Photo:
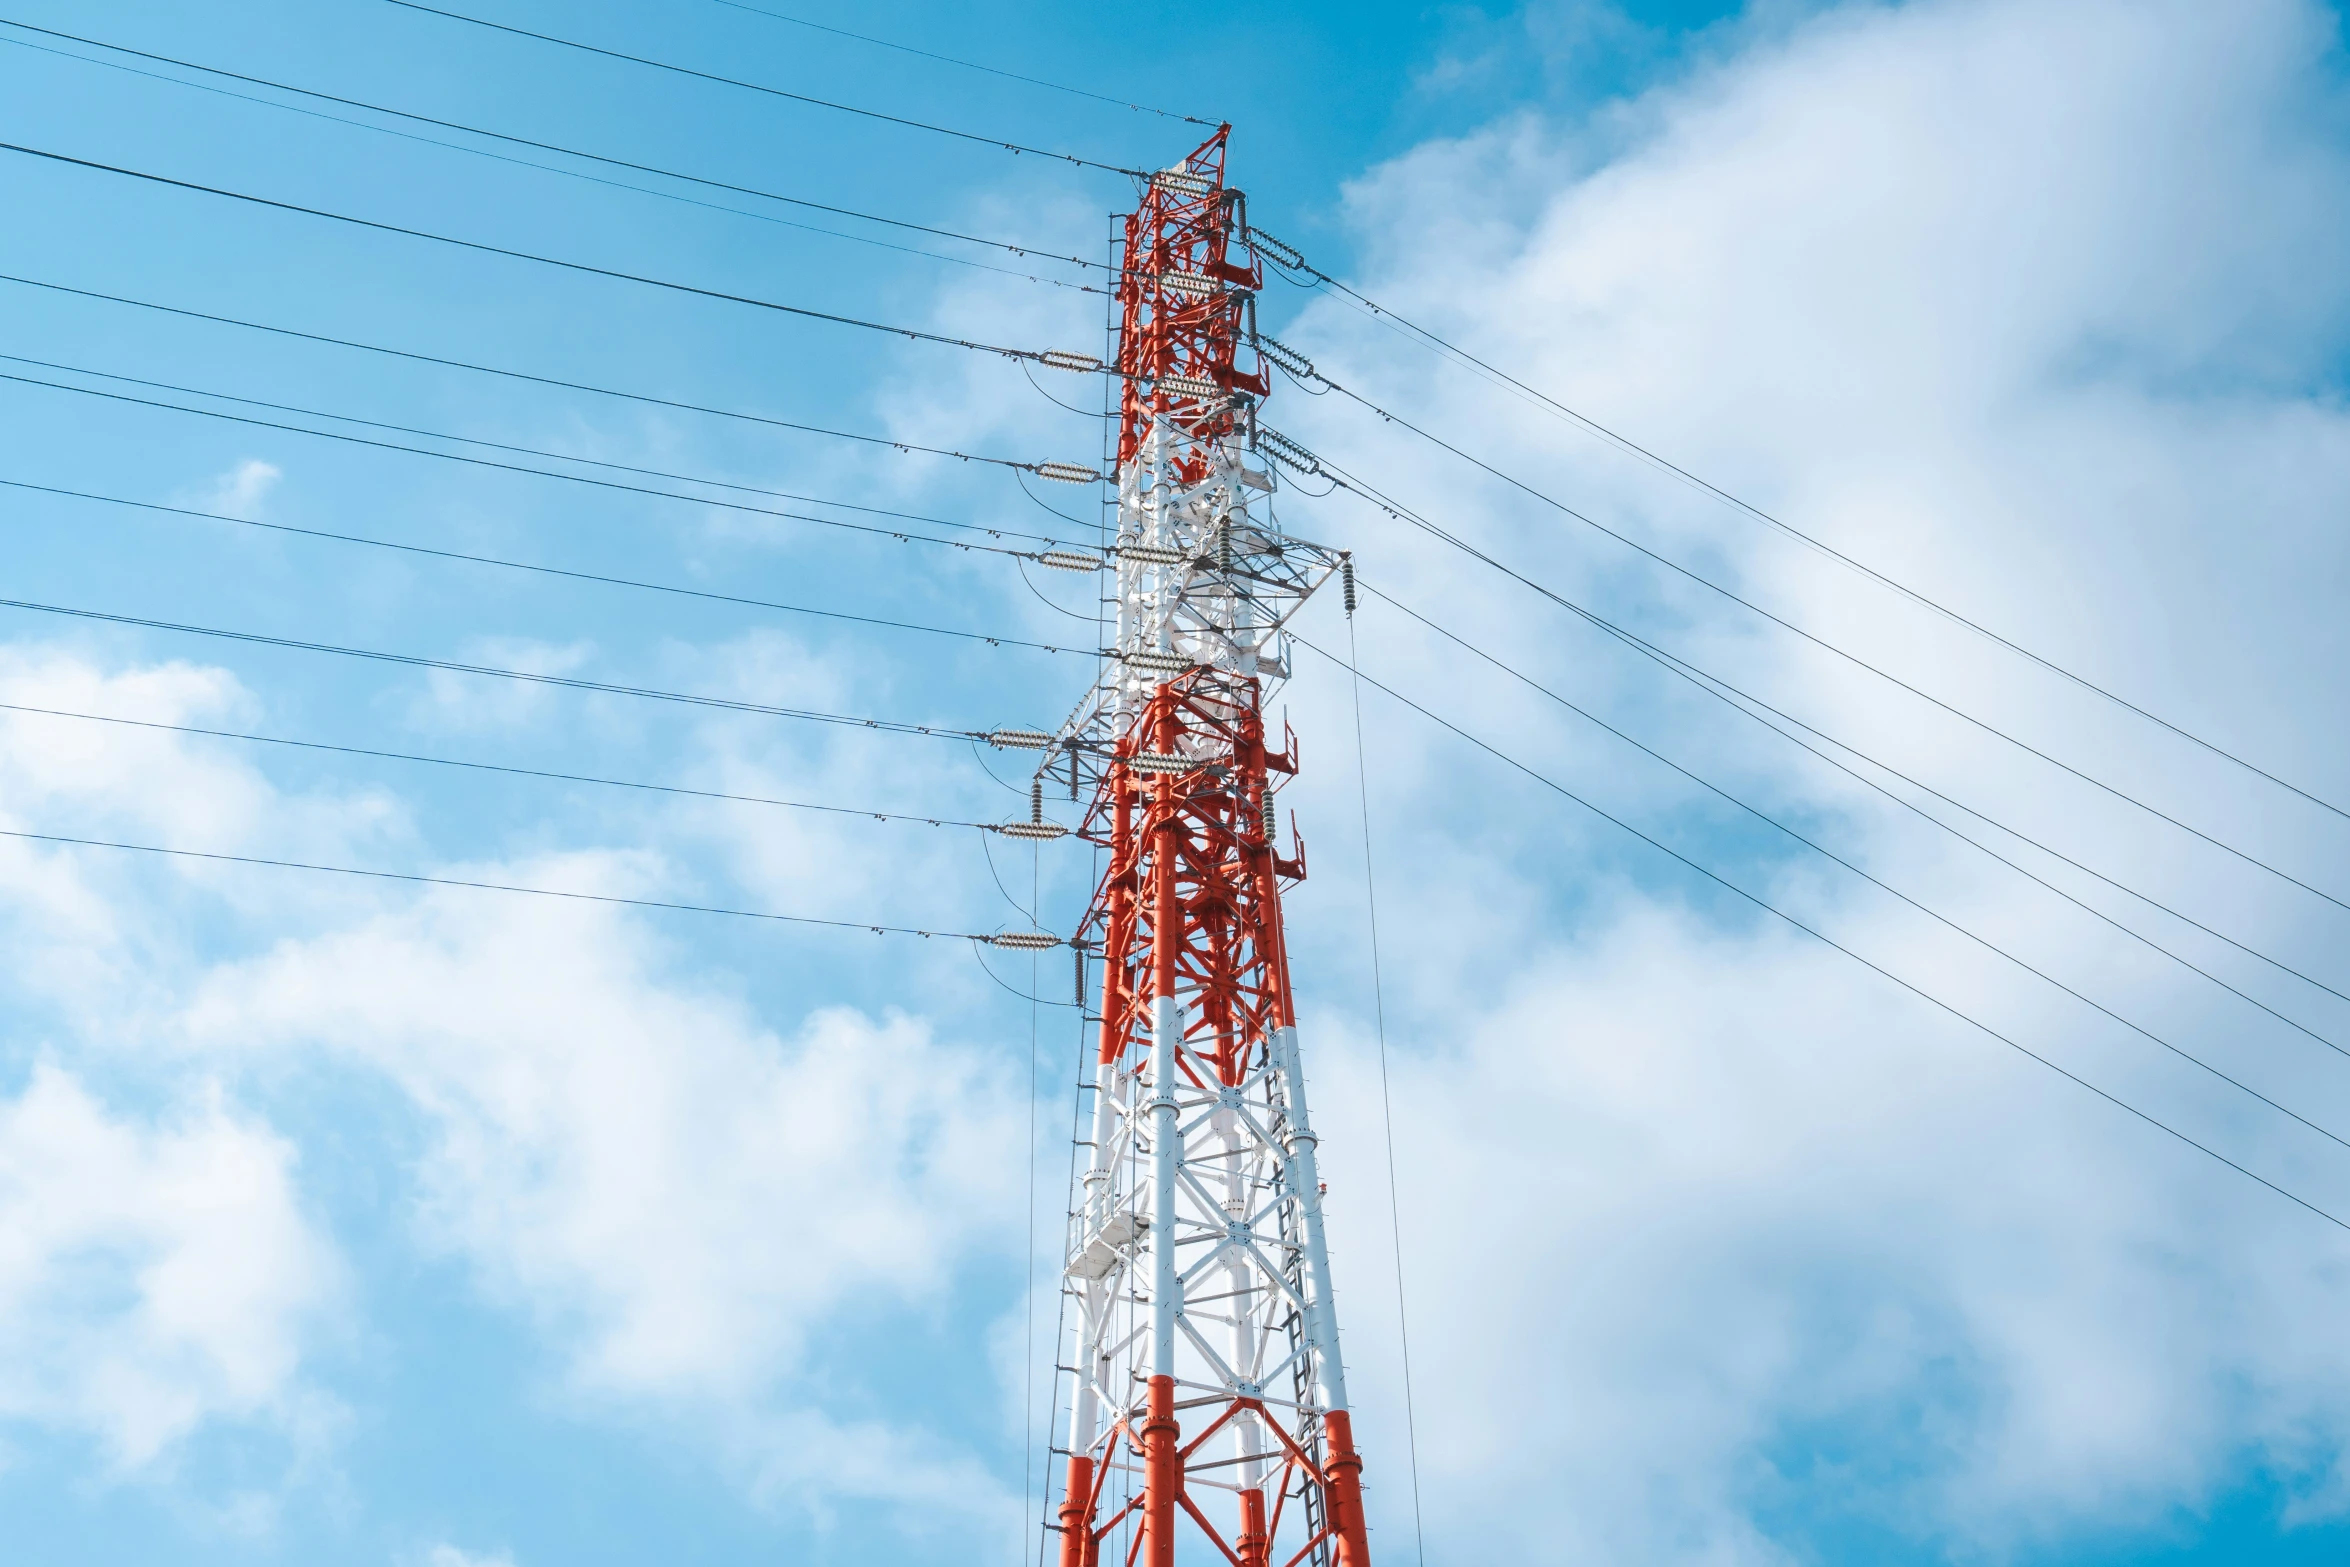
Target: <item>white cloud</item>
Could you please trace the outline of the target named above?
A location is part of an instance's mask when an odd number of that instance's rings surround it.
[[[409,721],[423,728],[466,733],[495,732],[520,728],[545,719],[562,702],[578,702],[554,687],[533,681],[436,669],[427,672],[424,689],[410,706]],[[594,646],[585,642],[555,644],[523,637],[487,636],[469,639],[453,661],[488,669],[508,670],[531,676],[562,677],[575,675],[593,658]]]
[[[876,1423],[835,1423],[805,1387],[809,1339],[853,1314],[937,1303],[971,1260],[997,1245],[1016,1214],[1019,1122],[1005,1075],[913,1019],[821,1010],[787,1040],[768,1033],[734,1000],[672,972],[642,928],[607,910],[445,894],[340,933],[286,943],[264,959],[218,973],[192,1015],[195,1036],[218,1045],[299,1047],[339,1052],[386,1076],[428,1116],[435,1137],[420,1174],[429,1239],[468,1258],[492,1296],[533,1317],[557,1347],[582,1398],[698,1414],[760,1487],[937,1499],[992,1493],[950,1449]],[[579,855],[497,870],[489,879],[632,892],[645,890],[643,863]]]
[[[2212,1500],[2257,1462],[2325,1509],[2350,1425],[2350,1359],[2320,1330],[2347,1305],[2340,1233],[1784,929],[1685,911],[1700,889],[1585,816],[1441,745],[1372,696],[1385,903],[1411,912],[1387,968],[1405,1014],[1396,1088],[1430,1530],[1601,1561],[1779,1562],[1846,1516],[1964,1550],[2165,1522]],[[1356,190],[1374,296],[1803,527],[2335,798],[2350,792],[2337,647],[2350,431],[2326,391],[2350,321],[2350,164],[2324,62],[2335,23],[2314,5],[1945,3],[1840,9],[1745,39],[1739,52],[1572,135],[1529,119],[1399,159]],[[1573,503],[1945,697],[2329,886],[2350,883],[2350,838],[2331,824],[1470,378],[1432,374],[1391,334],[1323,305],[1294,334],[1330,370]],[[2350,1124],[2339,1061],[1693,697],[1425,540],[1334,502],[1291,525],[1340,538],[1380,583],[2009,947],[2331,1127]],[[2333,926],[2260,877],[1752,622],[1592,533],[1344,410],[1337,398],[1271,415],[1283,428],[1581,598],[1990,812],[2328,976]],[[1683,784],[1419,636],[1372,602],[1365,651],[1383,675],[2055,1058],[2317,1201],[2343,1189],[2339,1153],[1910,913],[1706,806]],[[1385,1526],[1408,1526],[1376,1125],[1364,1046],[1327,1021],[1325,1144]],[[2166,922],[2145,928],[2340,1038],[2307,994]],[[1305,819],[1344,827],[1352,779],[1308,777]],[[1540,1487],[1543,1534],[1516,1535],[1509,1501]],[[1560,901],[1574,904],[1571,946],[1533,936]],[[1325,945],[1300,967],[1310,994],[1345,954]],[[2146,913],[2049,866],[2135,923]],[[1496,1420],[1495,1389],[1535,1389]]]
[[[0,648],[0,830],[220,853],[255,853],[349,863],[405,838],[405,815],[387,795],[371,789],[302,794],[281,793],[259,769],[254,749],[137,724],[240,728],[254,722],[254,703],[235,678],[222,669],[178,663],[115,667],[52,647]],[[347,884],[192,860],[0,838],[0,923],[17,955],[9,977],[20,990],[66,1006],[76,1028],[97,1035],[120,1030],[145,1007],[168,1007],[168,988],[192,960],[181,895],[217,896],[239,912],[275,917],[295,908],[316,914],[353,895]],[[134,723],[94,722],[77,713]]]
[[[515,1567],[515,1557],[503,1551],[492,1554],[480,1554],[466,1551],[449,1544],[444,1543],[431,1546],[422,1557],[421,1567]]]
[[[294,1152],[281,1138],[233,1113],[217,1094],[156,1123],[114,1116],[65,1070],[43,1064],[19,1095],[0,1101],[0,1416],[78,1430],[100,1440],[115,1465],[131,1469],[151,1464],[207,1421],[264,1421],[299,1427],[309,1419],[300,1373],[305,1346],[339,1291],[337,1262],[303,1213],[293,1186]]]
[[[227,471],[200,485],[174,496],[175,503],[197,510],[246,519],[258,518],[265,502],[283,476],[281,470],[272,463],[256,459],[244,459]]]

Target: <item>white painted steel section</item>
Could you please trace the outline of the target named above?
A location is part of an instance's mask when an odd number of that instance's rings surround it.
[[[1325,1410],[1336,1411],[1348,1408],[1337,1336],[1334,1304],[1320,1196],[1315,1136],[1311,1130],[1295,1027],[1274,1029],[1273,1046],[1284,1081],[1289,1113],[1287,1148],[1290,1166],[1288,1181],[1300,1204],[1304,1229],[1308,1338],[1315,1360],[1315,1374],[1320,1403]]]
[[[1150,1294],[1152,1309],[1152,1375],[1172,1377],[1176,1372],[1176,1335],[1182,1295],[1178,1254],[1177,1187],[1183,1152],[1175,1093],[1177,1078],[1176,1058],[1183,1032],[1183,1011],[1175,999],[1161,996],[1155,1000],[1151,1068],[1151,1116],[1153,1205],[1152,1234],[1153,1277]]]

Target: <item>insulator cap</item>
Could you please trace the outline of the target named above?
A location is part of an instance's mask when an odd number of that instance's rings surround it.
[[[1035,557],[1039,564],[1055,569],[1077,572],[1094,572],[1100,570],[1105,563],[1101,557],[1082,551],[1062,549],[1049,549]]]
[[[1062,483],[1081,484],[1100,482],[1102,477],[1098,470],[1086,464],[1053,461],[1036,464],[1033,470],[1040,478]]]

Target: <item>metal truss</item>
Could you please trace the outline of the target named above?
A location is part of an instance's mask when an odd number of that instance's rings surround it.
[[[1082,1175],[1072,1200],[1063,1278],[1069,1310],[1060,1492],[1053,1516],[1062,1567],[1097,1567],[1107,1544],[1128,1566],[1175,1567],[1179,1534],[1235,1567],[1368,1567],[1369,1557],[1323,1229],[1315,1136],[1308,1116],[1280,907],[1281,886],[1304,875],[1302,843],[1284,857],[1275,841],[1273,791],[1297,766],[1292,742],[1267,746],[1263,701],[1290,672],[1287,620],[1342,563],[1342,554],[1281,535],[1264,503],[1276,480],[1252,444],[1265,375],[1235,368],[1262,269],[1248,256],[1240,195],[1223,185],[1225,128],[1179,165],[1152,177],[1127,225],[1118,367],[1125,389],[1119,429],[1116,636],[1096,683],[1055,738],[1041,769],[1089,788],[1081,835],[1108,851],[1109,866],[1077,940],[1099,958],[1100,1011]]]

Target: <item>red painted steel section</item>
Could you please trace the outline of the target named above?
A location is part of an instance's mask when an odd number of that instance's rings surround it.
[[[1122,471],[1140,451],[1154,409],[1172,413],[1203,442],[1230,433],[1236,421],[1225,397],[1151,390],[1159,379],[1172,376],[1263,396],[1270,390],[1264,371],[1242,372],[1236,363],[1249,309],[1243,294],[1221,288],[1200,292],[1193,279],[1257,289],[1262,283],[1261,263],[1239,266],[1232,261],[1231,204],[1238,196],[1225,188],[1223,175],[1229,126],[1223,126],[1190,157],[1189,168],[1212,171],[1202,177],[1211,187],[1204,195],[1155,180],[1125,226],[1125,269],[1119,282],[1122,323],[1116,368],[1124,378],[1118,465]],[[1183,482],[1195,482],[1205,471],[1205,462],[1196,451],[1178,457],[1174,465]]]

